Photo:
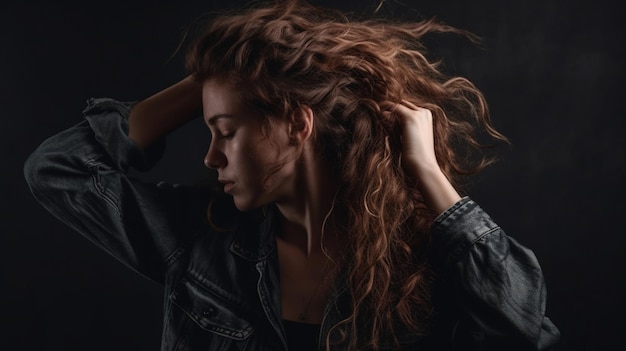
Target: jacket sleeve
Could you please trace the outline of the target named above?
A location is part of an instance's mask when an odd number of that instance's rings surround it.
[[[445,295],[452,299],[456,308],[449,337],[451,350],[550,350],[560,337],[560,332],[546,315],[546,289],[542,271],[534,254],[505,233],[474,201],[466,197],[436,218],[433,230],[433,260],[444,286]]]
[[[85,118],[82,122],[47,139],[29,156],[24,165],[24,175],[33,195],[37,201],[57,218],[136,271],[158,282],[162,282],[165,268],[175,260],[178,251],[193,238],[206,215],[206,206],[201,203],[209,196],[198,197],[199,191],[187,187],[164,184],[150,184],[131,179],[127,174],[131,167],[143,170],[148,169],[159,157],[160,151],[144,152],[127,136],[128,128],[127,117],[133,104],[106,98],[91,98],[83,112]],[[204,216],[198,209],[204,210]]]

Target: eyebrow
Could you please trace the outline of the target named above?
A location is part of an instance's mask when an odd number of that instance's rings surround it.
[[[214,125],[218,119],[223,118],[231,118],[234,116],[227,114],[219,114],[211,116],[207,120],[207,124],[212,125]]]

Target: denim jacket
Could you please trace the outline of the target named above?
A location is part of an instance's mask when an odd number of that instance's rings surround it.
[[[25,162],[24,174],[34,196],[52,214],[135,271],[162,284],[164,289],[164,321],[160,350],[287,350],[286,339],[282,321],[278,263],[275,239],[276,209],[272,206],[244,213],[237,211],[230,200],[207,187],[192,185],[152,184],[133,179],[128,174],[129,168],[148,169],[157,159],[139,148],[128,137],[127,117],[133,104],[106,98],[91,98],[83,112],[85,120],[45,140]],[[549,350],[558,340],[561,334],[545,314],[546,292],[541,269],[533,253],[503,232],[475,202],[466,197],[437,217],[431,233],[433,240],[431,265],[436,273],[433,301],[435,310],[430,334],[424,338],[406,333],[398,335],[403,350]],[[320,340],[325,340],[332,326],[349,312],[349,297],[340,278],[328,302],[321,327]],[[213,220],[230,224],[222,227],[208,223],[207,208],[212,199]]]

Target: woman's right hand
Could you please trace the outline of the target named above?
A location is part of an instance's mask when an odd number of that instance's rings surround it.
[[[130,113],[129,118],[129,137],[137,143],[140,148],[144,149],[173,130],[189,121],[195,117],[199,116],[202,106],[202,84],[194,80],[189,76],[176,83],[135,104]]]

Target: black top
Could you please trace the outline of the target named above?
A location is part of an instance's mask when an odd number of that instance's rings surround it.
[[[283,320],[283,323],[286,335],[288,347],[288,350],[305,351],[317,351],[320,327],[320,324],[312,324],[296,322],[295,321]]]

